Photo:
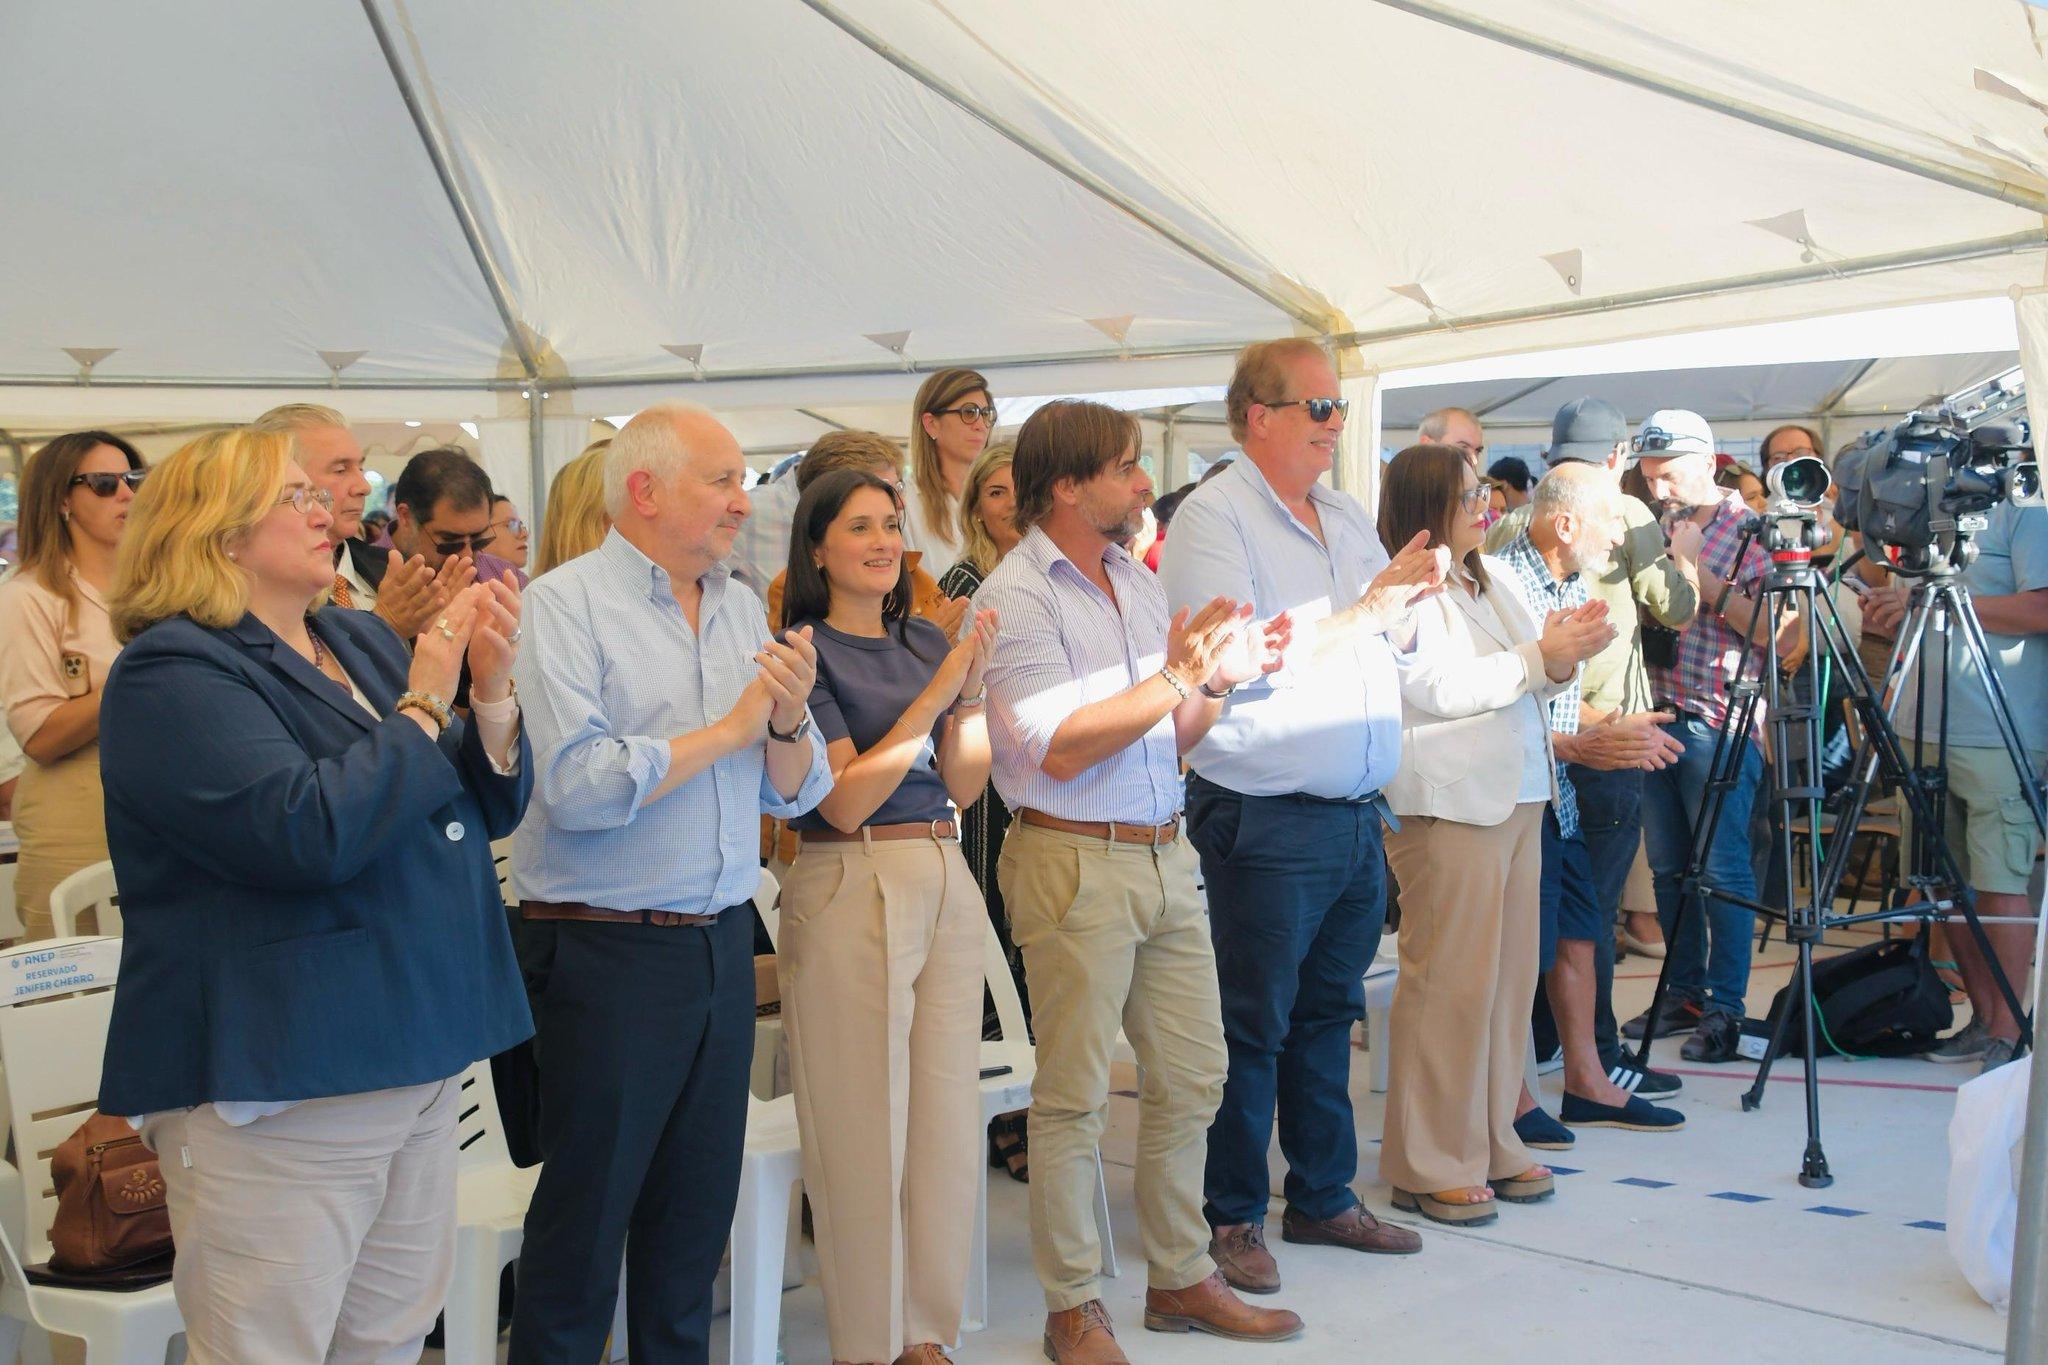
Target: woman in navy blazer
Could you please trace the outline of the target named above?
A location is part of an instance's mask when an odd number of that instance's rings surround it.
[[[531,765],[509,676],[517,647],[519,595],[508,581],[472,586],[408,649],[379,617],[322,606],[334,575],[327,499],[296,464],[290,437],[242,429],[203,436],[165,460],[134,505],[110,603],[117,635],[129,642],[106,685],[101,744],[110,847],[122,896],[125,936],[99,1106],[134,1117],[161,1158],[177,1251],[174,1280],[193,1362],[367,1362],[414,1358],[445,1297],[453,1262],[456,1106],[462,1069],[532,1033],[488,846],[517,826],[529,795]],[[466,657],[475,711],[466,723],[446,711]]]

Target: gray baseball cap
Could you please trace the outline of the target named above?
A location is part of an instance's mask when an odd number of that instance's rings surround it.
[[[1602,399],[1588,396],[1573,400],[1559,409],[1553,420],[1549,463],[1555,465],[1564,461],[1605,462],[1619,444],[1631,435],[1624,413],[1617,406]]]

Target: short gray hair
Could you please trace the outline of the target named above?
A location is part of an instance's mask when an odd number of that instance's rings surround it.
[[[1584,521],[1609,511],[1618,492],[1607,475],[1605,466],[1574,461],[1552,468],[1539,481],[1532,496],[1531,519],[1546,519],[1566,512]]]
[[[266,411],[249,424],[254,430],[272,434],[295,435],[303,431],[324,427],[348,429],[349,423],[343,414],[331,407],[310,403],[287,403]]]
[[[633,472],[646,471],[659,483],[671,482],[680,475],[690,453],[681,429],[681,419],[696,417],[717,420],[709,410],[695,403],[673,403],[653,405],[634,415],[611,441],[604,454],[603,485],[606,510],[616,521],[624,512],[628,499],[627,482]]]
[[[1418,431],[1419,444],[1441,444],[1454,418],[1462,417],[1476,427],[1482,426],[1478,417],[1468,410],[1460,407],[1445,407],[1429,413],[1422,419]]]

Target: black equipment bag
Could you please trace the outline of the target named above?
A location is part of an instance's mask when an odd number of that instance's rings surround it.
[[[1823,1025],[1820,1050],[1858,1056],[1905,1056],[1927,1051],[1954,1020],[1947,987],[1938,976],[1929,957],[1927,933],[1912,938],[1880,942],[1837,956],[1813,961],[1812,972],[1816,1004]],[[1779,1055],[1804,1054],[1804,1011],[1795,981],[1775,994],[1768,1018],[1773,1026],[1786,1008],[1793,1011]]]

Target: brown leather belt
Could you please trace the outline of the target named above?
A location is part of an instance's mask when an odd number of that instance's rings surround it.
[[[602,923],[638,923],[664,927],[691,926],[708,926],[716,923],[720,916],[655,910],[636,910],[626,911],[597,907],[582,903],[555,903],[526,900],[521,902],[521,918],[528,921],[568,921]]]
[[[876,841],[919,839],[943,840],[957,837],[957,827],[952,819],[871,826],[851,832],[833,829],[799,831],[803,842],[833,843],[860,842],[865,838]]]
[[[1134,844],[1156,846],[1173,842],[1178,836],[1180,824],[1178,819],[1159,825],[1130,824],[1119,822],[1099,822],[1068,820],[1031,808],[1024,808],[1017,811],[1016,818],[1025,824],[1121,844]]]

